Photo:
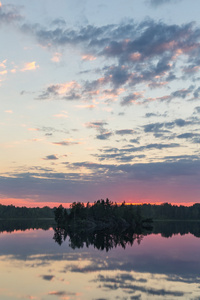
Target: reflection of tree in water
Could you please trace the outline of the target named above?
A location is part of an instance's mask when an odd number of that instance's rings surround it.
[[[184,235],[190,233],[197,237],[200,237],[200,222],[182,222],[155,222],[153,228],[146,229],[138,227],[133,229],[129,228],[123,231],[107,229],[99,230],[89,230],[81,228],[73,227],[68,227],[64,228],[58,227],[54,228],[54,240],[60,245],[65,241],[68,236],[69,240],[69,246],[74,249],[77,248],[89,247],[91,245],[100,250],[104,250],[108,251],[113,248],[120,246],[124,249],[127,245],[132,246],[136,241],[139,245],[145,236],[152,233],[156,234],[160,234],[164,237],[170,237],[177,234]]]
[[[65,229],[58,227],[54,229],[54,240],[60,245],[65,241],[68,236],[69,238],[69,246],[74,249],[77,248],[83,248],[84,246],[88,247],[92,245],[99,250],[104,250],[108,251],[119,246],[125,249],[128,245],[132,246],[135,240],[139,245],[140,244],[144,236],[149,233],[142,231],[139,227],[138,230],[128,229],[121,232],[119,231],[112,231],[107,229],[101,230],[96,230],[90,231],[86,230],[76,229],[69,228]]]
[[[31,219],[15,219],[17,220],[9,219],[2,219],[4,220],[0,220],[0,232],[8,232],[19,231],[17,230],[23,231],[31,229],[39,229],[48,230],[55,225],[55,224],[54,220],[45,220]]]
[[[200,222],[190,221],[162,221],[158,222],[154,222],[154,228],[153,232],[156,234],[161,233],[162,236],[167,238],[177,234],[183,235],[191,233],[192,234],[196,237],[200,237]]]

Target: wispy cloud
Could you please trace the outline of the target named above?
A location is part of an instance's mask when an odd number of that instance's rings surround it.
[[[86,55],[82,55],[82,60],[87,61],[91,61],[96,60],[96,57],[92,55],[88,54],[84,54]]]
[[[53,142],[53,144],[61,146],[68,146],[80,144],[80,142],[77,142],[69,140],[66,140],[58,142]]]
[[[54,52],[53,58],[52,56],[51,61],[56,62],[54,63],[59,63],[61,61],[62,55],[61,53],[57,52],[55,54]]]
[[[6,59],[1,62],[0,63],[0,68],[1,68],[5,69],[6,67],[6,65],[7,59]]]
[[[26,64],[24,66],[21,70],[22,72],[27,71],[35,70],[40,67],[39,66],[39,64],[38,66],[34,60],[33,62],[24,63]]]
[[[147,0],[147,3],[150,2],[148,3],[154,7],[163,6],[161,5],[170,4],[176,4],[174,3],[179,2],[183,0]]]
[[[37,98],[42,100],[45,99],[49,99],[53,98],[54,99],[59,99],[57,98],[68,100],[79,99],[80,97],[79,91],[80,87],[80,85],[75,81],[71,81],[62,84],[50,85],[47,88],[47,89]]]
[[[61,111],[60,113],[53,115],[55,118],[68,118],[68,113],[65,111]]]
[[[19,7],[12,4],[5,5],[0,2],[1,3],[0,8],[0,25],[7,24],[5,25],[12,24],[23,19],[23,18],[20,12]]]

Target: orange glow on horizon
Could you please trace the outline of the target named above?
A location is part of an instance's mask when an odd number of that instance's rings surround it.
[[[25,206],[31,208],[37,207],[42,208],[46,206],[50,207],[51,208],[58,207],[61,203],[65,208],[69,208],[71,203],[53,202],[38,202],[32,199],[28,199],[10,198],[0,198],[0,204],[3,205],[12,205],[18,207],[23,207]]]
[[[74,202],[81,202],[83,201],[75,201],[67,203],[61,202],[63,201],[55,202],[38,202],[34,199],[28,199],[10,198],[0,198],[0,204],[3,205],[12,205],[18,207],[27,207],[32,208],[37,207],[42,208],[46,206],[50,207],[51,208],[57,207],[61,205],[65,208],[70,208],[70,205]],[[173,202],[173,203],[169,201],[157,201],[153,202],[149,201],[138,201],[140,202],[134,201],[126,200],[124,205],[141,205],[145,204],[156,205],[163,205],[161,204],[167,203],[173,206],[184,206],[188,207],[192,206],[198,202],[184,202],[186,203],[180,202]],[[116,202],[119,206],[120,205],[125,201],[120,201],[122,202]],[[89,202],[90,205],[94,204],[92,203],[94,202]],[[115,201],[110,200],[112,201],[115,205]],[[86,205],[88,203],[83,203]]]
[[[166,203],[171,205],[174,206],[187,206],[185,207],[194,206],[192,205],[196,204],[196,202],[192,202],[184,203],[183,202],[179,203],[175,202],[173,203],[165,201],[163,203],[163,201],[161,202],[125,202],[126,205],[142,205],[146,204],[149,205],[147,204],[154,205],[161,205]],[[121,204],[124,202],[119,202],[121,203],[117,203],[117,204]]]

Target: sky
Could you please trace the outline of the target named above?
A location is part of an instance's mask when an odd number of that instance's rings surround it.
[[[0,5],[0,137],[1,166],[0,171],[0,203],[21,206],[56,206],[61,203],[66,206],[74,201],[89,202],[107,198],[114,202],[141,203],[168,203],[189,205],[200,202],[200,34],[200,23],[199,19],[200,1],[192,0],[127,0],[123,1],[87,0],[12,0],[1,0]]]

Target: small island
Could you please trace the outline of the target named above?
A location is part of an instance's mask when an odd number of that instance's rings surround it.
[[[70,210],[65,209],[61,204],[54,212],[55,216],[55,220],[58,226],[64,228],[71,227],[75,228],[96,229],[100,230],[107,229],[118,229],[122,230],[130,227],[134,229],[138,227],[145,227],[147,224],[152,222],[152,219],[148,218],[143,218],[141,212],[141,207],[132,205],[126,205],[124,201],[121,205],[111,202],[108,198],[105,200],[102,199],[95,202],[91,205],[88,201],[87,205],[84,205],[84,203],[78,202],[71,203]]]
[[[102,199],[92,204],[88,203],[85,206],[84,203],[76,202],[72,203],[70,210],[65,209],[61,204],[54,212],[55,214],[55,220],[57,225],[54,229],[54,239],[60,246],[66,239],[68,235],[69,239],[69,245],[73,248],[83,248],[84,246],[88,247],[91,245],[100,250],[104,250],[108,251],[114,247],[121,246],[124,248],[128,245],[132,245],[135,240],[140,243],[144,235],[145,235],[152,231],[152,219],[142,218],[140,206],[127,206],[124,201],[121,205],[112,202],[108,199],[104,200]]]

